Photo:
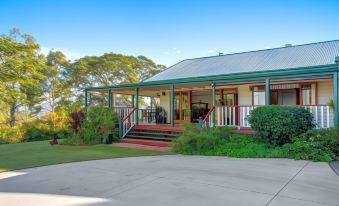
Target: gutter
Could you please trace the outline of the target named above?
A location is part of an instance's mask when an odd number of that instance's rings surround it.
[[[221,75],[216,75],[196,77],[185,78],[164,80],[145,82],[125,84],[112,86],[93,87],[89,87],[84,90],[90,91],[106,89],[118,89],[131,88],[151,86],[170,85],[174,84],[197,83],[197,82],[220,81],[230,80],[232,82],[243,80],[257,80],[263,78],[263,79],[268,77],[271,79],[288,77],[292,76],[296,77],[301,76],[305,76],[324,75],[333,74],[334,71],[338,71],[338,66],[335,64],[330,64],[326,65],[317,66],[309,67],[293,68],[287,69],[273,70],[259,71],[251,72],[237,73]]]

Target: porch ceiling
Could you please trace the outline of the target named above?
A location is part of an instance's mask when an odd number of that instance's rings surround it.
[[[153,97],[159,96],[162,91],[167,91],[171,89],[170,85],[161,85],[157,86],[146,86],[139,88],[139,95],[142,96],[155,96]],[[210,88],[211,84],[211,82],[196,82],[198,83],[183,84],[179,84],[175,85],[175,89],[176,91],[185,90],[193,90]],[[118,94],[133,95],[135,94],[136,86],[135,88],[131,87],[133,88],[113,88],[111,89],[112,93]],[[106,93],[110,90],[108,88],[106,89],[98,89],[88,90],[89,93]]]

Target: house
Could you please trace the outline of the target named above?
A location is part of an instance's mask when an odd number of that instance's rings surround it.
[[[252,109],[264,105],[287,105],[307,108],[314,116],[314,120],[318,128],[327,128],[338,124],[339,119],[338,108],[338,80],[339,58],[339,40],[335,40],[294,46],[290,45],[279,48],[261,50],[198,58],[184,60],[153,76],[140,83],[100,87],[93,87],[85,89],[86,106],[87,108],[89,94],[99,92],[108,94],[108,106],[113,108],[120,114],[121,122],[122,138],[133,128],[148,125],[168,126],[175,128],[180,124],[199,122],[206,126],[212,127],[216,126],[233,125],[239,128],[245,128],[250,126],[246,119]],[[139,96],[153,97],[159,99],[159,108],[139,108]],[[113,98],[115,94],[131,95],[131,105],[127,107],[114,107]]]

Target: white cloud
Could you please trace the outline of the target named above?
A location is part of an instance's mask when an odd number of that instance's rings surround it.
[[[171,51],[165,51],[164,54],[167,55],[173,55],[171,56],[175,55],[178,55],[182,53],[181,50],[177,49],[179,48],[173,47],[173,48],[169,50]]]
[[[215,50],[211,49],[206,52],[209,54],[215,53]]]
[[[45,55],[49,55],[48,54],[51,50],[55,51],[59,51],[63,53],[67,58],[68,59],[72,61],[73,61],[82,57],[86,56],[87,55],[76,52],[70,51],[69,49],[65,48],[55,48],[41,47],[41,53]]]

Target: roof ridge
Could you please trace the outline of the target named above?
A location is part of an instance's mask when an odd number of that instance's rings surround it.
[[[295,47],[311,45],[316,44],[332,42],[339,41],[339,39],[335,39],[337,40],[332,40],[316,42],[303,44],[288,46],[289,47],[284,46],[282,47],[278,47],[267,49],[251,50],[253,51],[238,52],[226,54],[218,55],[209,56],[193,58],[184,59],[181,61],[180,62],[188,60],[194,60],[208,58],[220,57],[233,55],[242,54],[250,53],[255,52],[267,51],[271,50],[282,49],[287,49]],[[175,65],[170,66],[171,67]]]

